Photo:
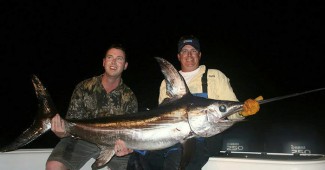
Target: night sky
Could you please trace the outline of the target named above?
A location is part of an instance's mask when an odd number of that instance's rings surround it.
[[[321,27],[321,1],[296,0],[272,1],[187,1],[183,2],[147,1],[116,2],[112,1],[67,1],[59,0],[37,1],[0,1],[0,43],[1,83],[1,117],[0,122],[1,144],[10,141],[31,124],[37,112],[37,102],[31,82],[31,75],[37,75],[49,91],[60,114],[64,117],[73,90],[77,83],[85,79],[102,73],[102,59],[109,45],[120,42],[126,46],[129,60],[129,67],[123,75],[124,82],[133,89],[138,98],[140,110],[156,107],[158,98],[159,86],[163,76],[154,57],[162,57],[174,64],[178,70],[179,66],[176,56],[178,39],[183,35],[193,34],[200,39],[202,52],[202,63],[211,68],[219,69],[228,76],[235,93],[240,101],[262,95],[264,99],[325,87],[324,49],[324,31]],[[249,118],[246,123],[252,122],[271,125],[280,122],[302,125],[313,124],[323,133],[325,113],[323,108],[325,91],[318,92],[262,105],[259,113]],[[52,146],[58,139],[49,132],[40,140],[53,139],[45,145],[34,143],[32,147]]]

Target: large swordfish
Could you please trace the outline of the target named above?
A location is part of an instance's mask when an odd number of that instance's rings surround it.
[[[183,78],[175,68],[167,61],[161,58],[156,57],[167,84],[167,91],[169,98],[156,108],[151,110],[130,115],[114,116],[105,119],[83,120],[65,120],[65,125],[67,132],[73,136],[95,144],[101,149],[101,153],[92,166],[95,169],[105,166],[115,153],[114,148],[115,141],[118,139],[124,140],[128,148],[139,150],[154,150],[166,148],[177,143],[183,143],[192,138],[197,137],[209,137],[222,132],[230,127],[235,123],[242,120],[228,120],[227,117],[243,109],[243,102],[206,99],[191,95],[187,86]],[[46,132],[51,128],[50,120],[57,112],[50,96],[46,89],[37,77],[33,75],[32,80],[39,103],[39,113],[33,124],[25,131],[13,142],[7,146],[0,149],[1,152],[5,152],[15,150],[26,145]],[[260,104],[285,98],[325,89],[322,88],[301,93],[259,101]]]

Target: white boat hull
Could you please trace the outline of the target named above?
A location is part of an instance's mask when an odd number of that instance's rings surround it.
[[[201,169],[204,170],[325,170],[325,160],[324,158],[317,160],[301,160],[297,161],[287,160],[261,160],[255,159],[233,158],[224,158],[219,157],[215,158],[210,158],[207,164]]]
[[[201,170],[229,170],[233,169],[248,170],[308,170],[325,170],[325,156],[320,156],[314,159],[291,160],[285,159],[273,159],[253,158],[249,158],[219,157],[211,157],[206,165]],[[45,169],[45,163],[52,149],[20,149],[15,151],[4,153],[0,153],[0,169],[4,169],[19,170],[23,169],[28,170],[38,170]],[[87,162],[81,170],[91,170],[91,164],[95,161],[92,159]]]

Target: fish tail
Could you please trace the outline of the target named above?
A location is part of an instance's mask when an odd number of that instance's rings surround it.
[[[38,101],[38,114],[32,125],[20,135],[11,143],[8,145],[4,147],[0,148],[0,152],[6,152],[16,150],[28,144],[46,132],[51,128],[51,119],[57,112],[50,96],[46,89],[38,78],[37,76],[33,75],[32,77],[32,81]]]

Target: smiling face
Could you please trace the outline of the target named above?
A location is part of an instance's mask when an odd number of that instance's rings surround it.
[[[104,74],[111,77],[121,77],[123,71],[127,69],[128,64],[126,60],[125,52],[123,50],[115,48],[110,48],[106,53],[106,55],[104,59],[103,60],[103,66],[105,70],[105,72]]]
[[[193,71],[199,67],[199,63],[201,56],[201,52],[195,49],[193,46],[189,45],[185,45],[178,54],[178,60],[180,61],[181,65],[181,70],[184,72],[188,72]]]

